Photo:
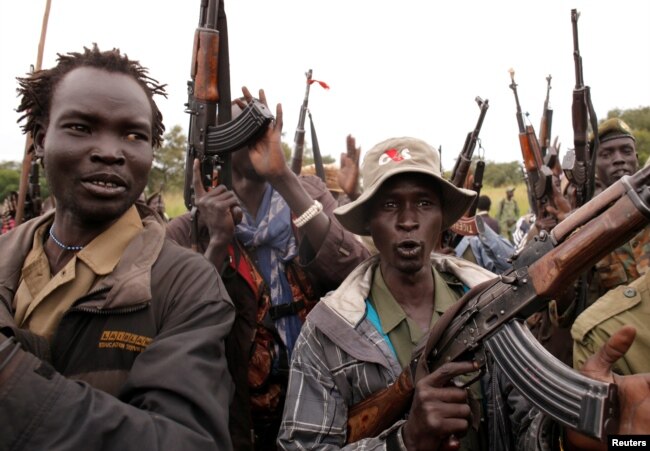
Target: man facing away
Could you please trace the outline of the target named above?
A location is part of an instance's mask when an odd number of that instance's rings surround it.
[[[0,272],[0,449],[232,450],[227,427],[230,380],[224,355],[224,340],[234,320],[234,308],[214,268],[204,258],[165,240],[165,225],[147,208],[134,205],[146,184],[153,157],[153,147],[160,145],[164,128],[161,114],[152,97],[164,93],[164,87],[148,76],[145,68],[116,49],[102,52],[96,45],[82,52],[59,55],[57,65],[19,79],[24,131],[33,135],[36,155],[42,159],[48,184],[57,201],[55,209],[0,236],[0,250],[4,260]]]

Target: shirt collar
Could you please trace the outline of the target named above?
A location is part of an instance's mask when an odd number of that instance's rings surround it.
[[[120,218],[105,231],[96,237],[80,251],[77,253],[77,257],[81,260],[96,274],[100,276],[106,275],[111,273],[118,263],[124,251],[129,243],[143,228],[142,222],[135,206],[133,206],[123,214]]]

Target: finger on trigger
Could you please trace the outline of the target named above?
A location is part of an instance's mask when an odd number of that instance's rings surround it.
[[[195,157],[193,164],[193,187],[196,195],[202,195],[206,192],[202,182],[201,165],[199,159]]]

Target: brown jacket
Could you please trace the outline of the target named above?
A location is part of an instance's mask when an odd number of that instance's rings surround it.
[[[234,320],[233,306],[215,269],[201,257],[164,238],[164,225],[141,211],[144,230],[130,242],[113,272],[99,279],[89,293],[76,301],[63,317],[50,344],[42,338],[16,327],[13,321],[12,303],[24,260],[31,248],[34,232],[40,225],[52,220],[52,213],[36,218],[0,237],[0,254],[4,257],[0,269],[0,330],[5,336],[14,335],[23,347],[0,373],[0,449],[25,449],[222,450],[232,449],[227,428],[228,403],[231,383],[224,357],[224,340]]]

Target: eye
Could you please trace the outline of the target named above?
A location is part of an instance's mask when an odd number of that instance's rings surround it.
[[[90,133],[90,128],[87,126],[83,124],[77,123],[69,123],[71,124],[66,124],[65,123],[64,128],[77,132],[82,133]]]
[[[392,209],[397,208],[397,202],[396,202],[392,200],[388,200],[383,203],[383,207],[386,209]]]
[[[143,141],[149,141],[149,137],[146,135],[142,133],[136,132],[132,132],[127,134],[125,139],[130,142]]]

